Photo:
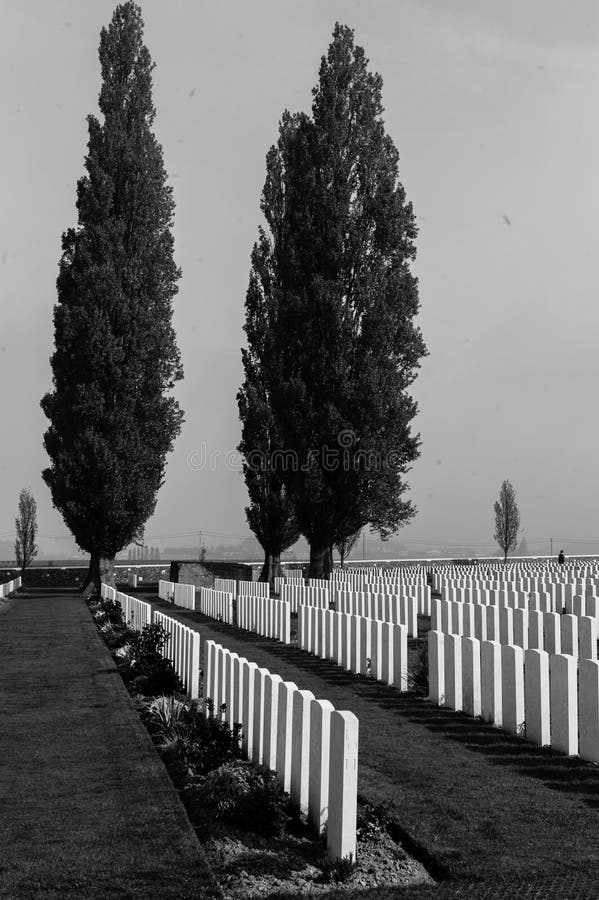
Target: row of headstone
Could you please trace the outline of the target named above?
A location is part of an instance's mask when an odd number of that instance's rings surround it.
[[[211,641],[206,641],[204,652],[204,699],[211,699],[216,712],[225,704],[225,717],[230,726],[237,722],[242,724],[242,747],[248,758],[277,772],[282,788],[290,794],[292,803],[304,814],[315,832],[321,835],[326,827],[328,855],[334,860],[356,855],[358,719],[352,712],[335,711],[331,702],[316,699],[312,692],[300,689],[292,682],[286,682],[279,676]]]
[[[472,603],[492,603],[497,602],[497,598],[506,597],[550,596],[553,600],[556,607],[561,604],[562,608],[566,602],[578,594],[589,597],[597,597],[597,589],[594,584],[580,581],[556,581],[552,583],[547,581],[529,587],[517,581],[491,583],[482,581],[474,582],[468,585],[460,585],[449,581],[443,584],[439,593],[447,600],[459,600]]]
[[[321,607],[326,609],[329,605],[329,592],[327,587],[312,587],[297,583],[281,584],[280,591],[280,599],[290,603],[291,613],[293,614],[297,613],[300,604],[309,604]]]
[[[238,596],[237,601],[237,627],[289,644],[290,640],[290,602],[273,598]]]
[[[435,600],[433,604],[433,615],[431,619],[431,629],[448,634],[453,634],[518,646],[525,650],[529,648],[545,650],[550,653],[564,653],[583,658],[597,659],[598,620],[593,617],[511,608]]]
[[[179,621],[157,610],[153,610],[151,604],[118,591],[102,582],[101,587],[101,598],[120,602],[124,620],[134,630],[140,631],[146,626],[155,623],[161,624],[169,636],[161,652],[163,657],[171,660],[174,668],[181,679],[185,689],[191,698],[197,698],[199,694],[200,648],[200,635]]]
[[[454,588],[443,589],[442,599],[450,602],[469,603],[526,609],[534,609],[544,612],[560,612],[565,611],[576,616],[589,615],[599,619],[599,598],[594,592],[594,588],[585,595],[575,592],[580,589],[580,585],[568,584],[551,585],[546,592],[526,592],[509,589],[496,590],[482,589]]]
[[[252,596],[257,596],[270,597],[270,592],[268,582],[251,581],[239,580],[237,583],[237,595]]]
[[[599,661],[589,659],[579,659],[567,654],[552,654],[533,648],[526,650],[520,647],[433,631],[429,635],[429,698],[432,702],[472,715],[541,746],[548,745],[568,755],[577,755],[590,762],[599,763]]]
[[[338,581],[330,586],[330,599],[338,609],[338,598],[353,594],[359,598],[366,595],[381,598],[416,598],[417,604],[417,613],[424,616],[430,616],[432,596],[430,587],[424,584],[410,585],[389,584],[384,587],[376,583],[365,584],[360,588],[350,587],[346,583]]]
[[[572,593],[592,593],[597,591],[597,578],[577,578],[573,575],[563,575],[557,573],[551,577],[524,578],[520,576],[513,578],[485,578],[477,577],[459,578],[448,576],[444,578],[442,586],[443,592],[453,589],[476,590],[519,590],[527,593],[539,591],[550,591],[554,585],[572,585]]]
[[[196,589],[194,585],[182,583],[174,583],[169,581],[159,580],[159,589],[158,594],[160,599],[186,609],[192,610],[196,610]]]
[[[169,581],[164,580],[160,579],[158,583],[158,595],[160,599],[166,602],[173,602],[174,590],[174,583]]]
[[[152,608],[150,604],[135,597],[132,597],[116,590],[113,599],[119,602],[121,607],[124,621],[129,627],[140,632],[146,626],[152,624]]]
[[[418,637],[418,599],[414,596],[402,596],[386,594],[374,594],[362,592],[338,593],[335,603],[335,611],[407,626],[409,637]]]
[[[359,575],[365,578],[384,578],[391,579],[397,577],[405,577],[426,575],[427,570],[427,566],[420,564],[403,564],[400,566],[389,566],[385,567],[379,566],[346,566],[343,568],[334,569],[331,575],[331,579],[342,579],[348,576]]]
[[[237,582],[235,579],[231,579],[215,578],[214,583],[214,589],[218,591],[224,591],[230,593],[235,598],[237,595]]]
[[[599,588],[599,564],[595,563],[583,566],[577,564],[560,566],[557,563],[541,563],[507,564],[499,563],[493,564],[485,563],[477,566],[443,565],[430,566],[430,577],[434,592],[441,592],[444,587],[468,587],[478,583],[481,587],[516,586],[522,590],[541,589],[547,584],[574,583]],[[579,589],[574,593],[585,593]]]
[[[356,674],[368,675],[387,684],[394,685],[401,691],[408,690],[408,627],[363,617],[329,610],[320,610],[311,606],[301,605],[298,614],[298,640],[300,649],[322,658],[327,659]]]
[[[441,592],[441,598],[450,602],[471,603],[486,606],[492,605],[507,606],[514,608],[536,608],[545,611],[557,611],[560,602],[559,609],[563,608],[565,601],[564,585],[554,586],[552,591],[528,593],[524,591],[517,591],[511,588],[463,587],[444,586]]]
[[[0,584],[0,599],[6,598],[16,590],[20,589],[22,581],[20,576],[2,584]]]
[[[153,610],[153,621],[161,625],[170,636],[162,651],[162,655],[171,661],[175,670],[181,679],[188,695],[193,699],[199,697],[200,649],[200,634],[177,620],[157,610]]]
[[[234,610],[233,595],[228,592],[202,587],[198,587],[196,595],[196,607],[202,614],[231,625],[235,624],[234,615]]]

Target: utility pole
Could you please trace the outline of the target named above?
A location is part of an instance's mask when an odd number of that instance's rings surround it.
[[[201,529],[198,533],[198,558],[201,562],[202,550],[202,533]]]
[[[551,536],[550,541],[550,555],[553,556],[553,539]]]
[[[362,534],[363,542],[363,560],[365,560],[365,529],[364,529]]]

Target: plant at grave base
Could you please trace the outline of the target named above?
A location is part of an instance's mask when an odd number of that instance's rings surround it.
[[[290,817],[288,795],[282,788],[276,773],[266,767],[244,760],[236,759],[221,766],[208,774],[200,783],[188,786],[186,799],[193,808],[199,819],[201,828],[202,823],[208,824],[215,819],[230,823],[243,829],[267,836],[281,836]]]
[[[328,856],[323,857],[319,864],[322,874],[319,880],[324,883],[343,883],[349,880],[356,867],[356,863],[351,853],[347,856],[332,861]]]
[[[186,706],[185,701],[174,695],[161,695],[150,700],[145,707],[143,715],[149,730],[164,734],[181,722],[182,715]]]
[[[428,649],[428,643],[424,642],[418,653],[416,660],[410,665],[408,665],[408,690],[422,696],[428,696],[429,692],[429,672]]]
[[[129,664],[127,674],[123,673],[132,691],[148,696],[163,694],[183,693],[183,685],[171,662],[161,654],[170,636],[159,622],[144,626],[140,632],[132,632],[130,643],[128,659]]]
[[[121,604],[117,600],[105,599],[100,602],[100,608],[108,621],[114,625],[123,625],[124,621]]]
[[[231,730],[226,723],[214,717],[206,717],[198,701],[181,701],[179,697],[168,704],[168,699],[159,698],[155,706],[150,706],[143,716],[149,730],[175,783],[182,786],[191,778],[204,774],[241,755],[240,727],[235,725]]]
[[[392,820],[390,809],[391,804],[387,801],[375,806],[368,801],[359,807],[357,818],[356,827],[356,836],[359,841],[377,840],[387,831],[389,824]]]

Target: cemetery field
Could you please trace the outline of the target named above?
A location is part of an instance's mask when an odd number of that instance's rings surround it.
[[[435,896],[512,897],[594,897],[599,879],[599,831],[596,826],[599,801],[599,769],[594,765],[524,741],[479,720],[435,705],[412,693],[403,694],[372,679],[350,673],[326,661],[294,648],[157,601],[155,593],[145,598],[168,610],[170,615],[200,630],[201,640],[214,640],[328,700],[336,707],[354,711],[360,722],[358,795],[374,804],[388,803],[405,848],[423,862],[439,885],[433,889]],[[424,639],[410,640],[410,664],[417,658]],[[419,635],[424,635],[430,624],[424,617],[419,624]],[[414,897],[431,889],[414,887],[408,894]],[[527,892],[533,883],[541,891],[538,895]]]

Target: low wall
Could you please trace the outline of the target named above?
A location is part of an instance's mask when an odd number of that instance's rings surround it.
[[[32,587],[80,587],[88,571],[88,564],[73,566],[60,567],[52,565],[46,566],[32,566],[27,568],[23,580],[24,585]],[[163,564],[115,564],[115,580],[117,584],[127,584],[129,573],[133,572],[137,574],[142,584],[155,583],[161,578],[165,578],[169,570],[169,565],[167,561]],[[20,575],[20,568],[10,567],[0,568],[0,581],[7,581]]]
[[[198,587],[213,587],[215,577],[239,580],[251,581],[258,577],[259,569],[255,569],[249,564],[243,564],[227,561],[171,561],[169,581],[176,583],[192,584]]]
[[[35,587],[77,587],[81,585],[88,570],[88,566],[74,567],[36,567],[27,567],[23,579],[23,585]],[[14,578],[21,573],[20,568],[5,568],[0,570],[0,581]]]
[[[166,579],[169,571],[169,563],[165,561],[162,565],[156,563],[152,564],[135,563],[115,565],[115,584],[127,584],[128,580],[129,574],[135,574],[138,578],[138,587],[148,584],[154,584],[162,579]]]

